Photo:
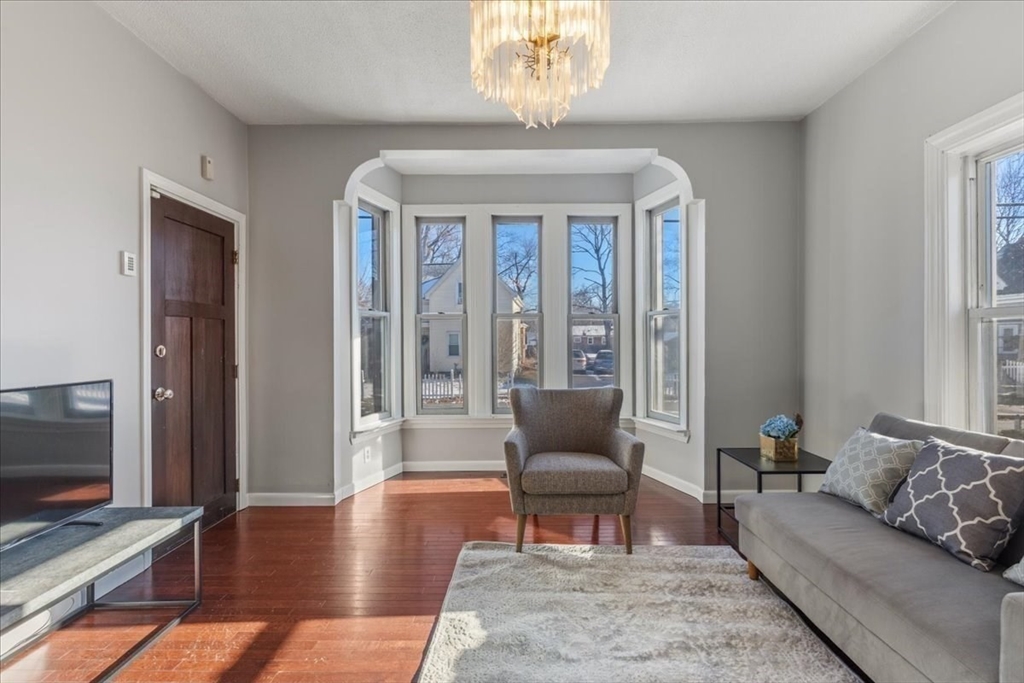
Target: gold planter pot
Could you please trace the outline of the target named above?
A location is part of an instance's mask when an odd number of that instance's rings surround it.
[[[774,439],[759,433],[760,441],[760,453],[761,457],[776,461],[793,461],[797,460],[798,454],[798,438],[792,438],[784,440]]]

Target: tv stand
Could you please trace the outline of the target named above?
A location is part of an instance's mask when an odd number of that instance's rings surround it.
[[[3,599],[0,609],[0,633],[24,620],[45,611],[72,596],[85,592],[85,601],[82,607],[6,654],[4,660],[24,649],[53,630],[91,610],[176,608],[180,611],[172,620],[148,635],[96,677],[93,681],[107,681],[131,662],[198,606],[201,600],[202,540],[201,532],[203,507],[122,508],[105,507],[64,525],[69,529],[59,534],[55,529],[4,550],[0,556],[3,563],[3,577],[0,583]],[[170,539],[191,525],[193,534],[193,568],[194,594],[189,598],[170,600],[114,601],[97,599],[95,585],[100,579]]]
[[[75,526],[83,526],[98,527],[103,526],[104,522],[85,519],[77,519],[61,524],[59,528]]]

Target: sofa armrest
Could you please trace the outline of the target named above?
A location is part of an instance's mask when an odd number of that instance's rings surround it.
[[[645,446],[641,440],[625,431],[619,429],[614,432],[606,453],[618,466],[626,471],[628,475],[628,486],[624,508],[626,514],[631,515],[635,508],[644,458]]]
[[[525,514],[525,507],[521,479],[522,473],[525,468],[526,461],[530,454],[529,446],[526,435],[520,428],[513,428],[506,437],[504,441],[504,448],[507,477],[513,511],[517,514]]]
[[[1015,592],[1006,595],[1002,601],[1001,610],[1001,635],[999,679],[1000,683],[1024,683],[1024,592]]]

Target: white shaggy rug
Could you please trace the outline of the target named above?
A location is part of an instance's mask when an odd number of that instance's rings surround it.
[[[419,675],[419,683],[503,681],[584,682],[711,682],[854,683],[860,680],[804,625],[798,616],[763,583],[746,578],[746,563],[731,548],[723,546],[636,546],[631,557],[619,546],[526,545],[521,555],[509,544],[473,541],[462,550]]]

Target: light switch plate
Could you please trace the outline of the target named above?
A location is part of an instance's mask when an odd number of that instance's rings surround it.
[[[126,251],[121,251],[121,267],[120,269],[121,275],[132,277],[137,276],[137,270],[138,266],[136,254]]]

